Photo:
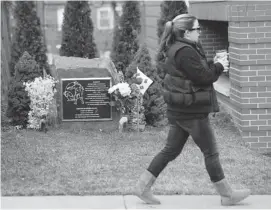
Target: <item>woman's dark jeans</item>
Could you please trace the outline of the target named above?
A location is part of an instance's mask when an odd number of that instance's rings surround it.
[[[169,119],[170,124],[170,128],[167,139],[167,142],[165,146],[154,158],[148,168],[148,171],[152,173],[156,178],[160,174],[170,161],[174,160],[181,152],[187,140],[189,135],[191,135],[194,141],[203,153],[205,160],[205,165],[208,173],[212,182],[217,182],[221,180],[225,177],[223,170],[220,163],[218,150],[215,137],[212,131],[208,117],[203,119],[189,120],[173,120]]]

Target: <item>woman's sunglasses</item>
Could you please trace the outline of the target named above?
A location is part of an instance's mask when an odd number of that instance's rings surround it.
[[[196,31],[201,32],[201,28],[200,27],[194,28],[190,29],[190,31],[198,30]]]

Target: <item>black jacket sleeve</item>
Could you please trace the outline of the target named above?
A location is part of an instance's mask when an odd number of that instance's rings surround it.
[[[201,58],[195,50],[189,47],[185,47],[181,49],[175,54],[175,61],[177,65],[178,69],[182,70],[186,77],[190,80],[196,85],[209,85],[215,82],[219,77],[223,71],[224,69],[223,65],[220,63],[210,64],[210,65],[206,63],[208,62],[203,61],[207,64],[202,63]]]

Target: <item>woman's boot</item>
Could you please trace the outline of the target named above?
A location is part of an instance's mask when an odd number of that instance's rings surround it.
[[[232,190],[232,189],[226,179],[221,179],[223,180],[214,183],[216,190],[220,195],[221,197],[221,203],[223,206],[227,206],[234,205],[248,197],[250,194],[251,193],[249,189],[237,190]]]
[[[142,200],[146,203],[149,204],[160,204],[160,201],[152,195],[151,188],[154,183],[156,179],[156,177],[151,174],[148,170],[145,170],[143,174],[141,176],[136,186],[135,194]]]

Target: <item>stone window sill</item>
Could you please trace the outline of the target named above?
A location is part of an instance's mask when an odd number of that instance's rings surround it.
[[[219,78],[214,84],[214,87],[216,91],[225,96],[229,97],[230,95],[230,81],[229,77],[224,74],[222,74]]]

